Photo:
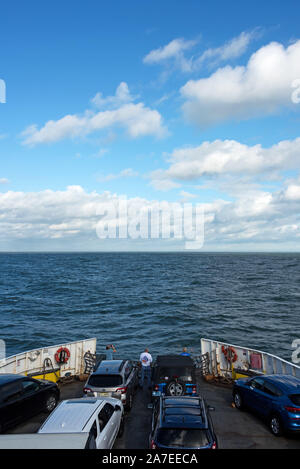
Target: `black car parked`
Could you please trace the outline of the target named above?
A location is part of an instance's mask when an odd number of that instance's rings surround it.
[[[191,357],[187,356],[177,355],[161,355],[157,357],[152,370],[152,398],[154,399],[162,395],[176,396],[185,395],[193,396],[198,394],[196,381],[195,370],[196,370],[194,362]]]
[[[49,413],[54,409],[59,399],[59,388],[55,383],[48,381],[38,380],[21,375],[11,374],[0,374],[0,433],[12,426],[16,425],[20,422],[30,418],[41,411]]]
[[[207,406],[202,397],[187,397],[189,396],[175,397],[162,396],[152,404],[153,411],[152,416],[152,428],[149,440],[149,445],[151,449],[188,449],[217,449],[217,440],[209,413],[210,410],[214,410],[214,408]]]

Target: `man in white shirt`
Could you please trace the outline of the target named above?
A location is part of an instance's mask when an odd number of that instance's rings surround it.
[[[141,353],[140,357],[141,369],[141,375],[140,386],[143,387],[145,379],[147,379],[148,385],[149,388],[151,384],[151,369],[152,357],[150,354],[148,349],[147,348]]]

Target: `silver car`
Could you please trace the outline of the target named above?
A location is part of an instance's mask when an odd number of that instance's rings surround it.
[[[120,399],[126,411],[131,409],[133,401],[133,397],[138,385],[138,367],[129,360],[105,360],[100,363],[98,367],[89,377],[86,383],[83,391],[85,395],[97,397],[111,397]]]
[[[50,415],[40,428],[37,434],[47,436],[52,448],[58,447],[73,448],[78,438],[83,437],[76,443],[79,445],[85,445],[85,449],[111,449],[115,442],[117,436],[121,437],[124,429],[124,415],[123,406],[119,400],[109,398],[100,399],[92,398],[87,398],[71,399],[62,401]],[[55,433],[57,442],[50,438]],[[63,443],[59,442],[61,435],[64,435]],[[47,447],[47,439],[43,444]]]

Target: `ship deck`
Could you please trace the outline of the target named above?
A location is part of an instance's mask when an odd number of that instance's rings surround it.
[[[296,435],[278,438],[272,435],[264,422],[248,411],[241,412],[232,407],[231,390],[230,388],[208,383],[199,377],[199,383],[201,394],[211,406],[215,407],[215,411],[211,415],[218,440],[219,449],[300,449],[300,436]],[[150,392],[139,389],[136,394],[131,412],[125,415],[125,430],[123,436],[115,442],[114,449],[148,449],[149,435],[151,427],[151,410],[147,408],[150,401]],[[13,434],[35,433],[46,418],[46,414],[40,414],[6,432]],[[61,386],[61,400],[82,396],[83,383],[78,380]]]

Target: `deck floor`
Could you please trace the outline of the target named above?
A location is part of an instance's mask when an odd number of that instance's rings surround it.
[[[231,406],[231,391],[230,389],[210,384],[201,379],[199,383],[202,395],[211,406],[215,407],[215,411],[210,413],[214,424],[215,432],[218,438],[219,448],[230,449],[300,449],[300,436],[281,437],[279,438],[273,436],[263,421],[262,421],[248,411],[241,412]],[[150,392],[145,390],[138,390],[136,394],[131,412],[125,415],[125,430],[122,438],[116,440],[114,448],[119,449],[147,449],[149,442],[149,435],[151,427],[151,411],[147,406],[150,401]],[[28,421],[15,427],[7,432],[16,434],[29,433],[35,433],[46,418],[46,414],[39,414]],[[83,383],[76,381],[75,382],[63,385],[61,388],[61,400],[82,396]]]

